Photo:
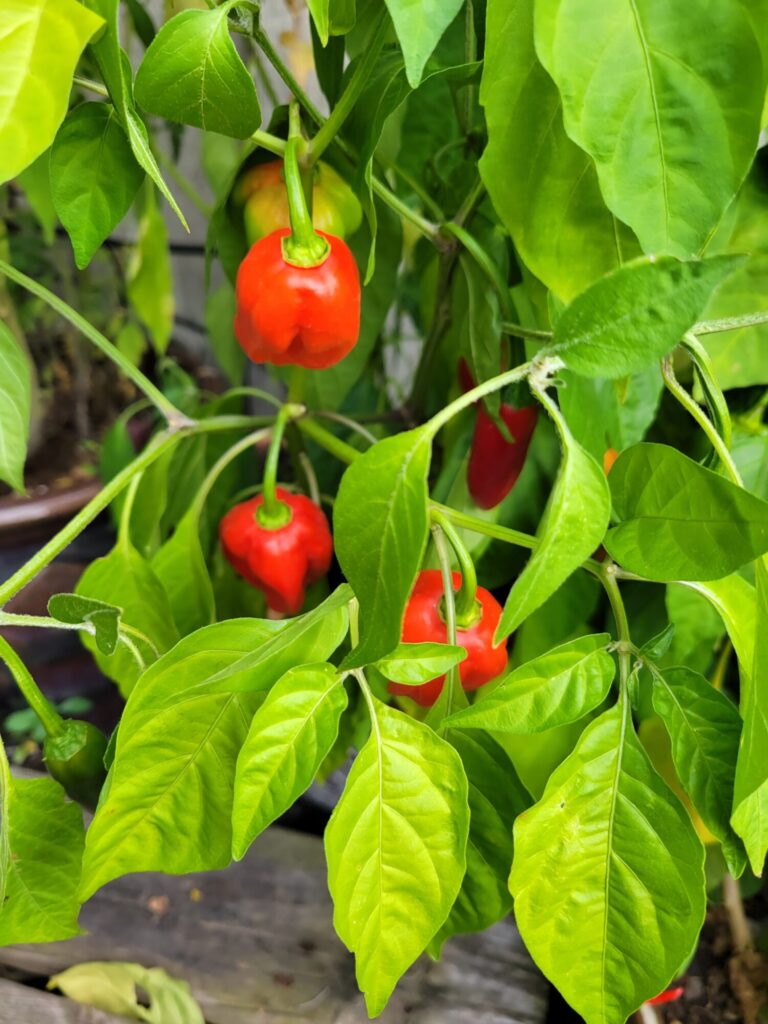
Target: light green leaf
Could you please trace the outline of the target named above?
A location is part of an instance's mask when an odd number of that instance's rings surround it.
[[[448,644],[424,642],[426,643],[400,643],[390,655],[377,661],[376,667],[386,679],[405,684],[419,685],[443,674],[466,659],[467,655],[465,648]]]
[[[77,624],[82,623],[90,623],[94,628],[94,640],[97,648],[103,655],[112,655],[116,651],[119,635],[120,609],[104,602],[72,593],[62,593],[54,595],[49,599],[47,609],[51,616],[61,622]]]
[[[672,584],[666,587],[665,604],[670,624],[674,631],[670,639],[669,650],[659,662],[666,666],[683,665],[706,676],[712,663],[718,642],[723,635],[724,623],[716,608],[703,595],[688,587]]]
[[[756,588],[741,576],[734,574],[723,579],[705,582],[687,582],[681,585],[704,596],[717,611],[722,619],[738,658],[741,678],[741,694],[742,712],[750,686],[751,674],[753,670],[757,613]]]
[[[588,285],[640,252],[633,234],[612,216],[602,197],[592,159],[569,139],[564,130],[559,92],[535,55],[533,36],[534,0],[488,0],[485,56],[480,98],[485,110],[489,141],[478,166],[497,213],[513,238],[516,247],[529,269],[562,299],[568,302]]]
[[[102,20],[74,0],[4,0],[0,15],[0,182],[8,181],[22,171],[49,147],[66,113],[72,77],[81,54],[87,42],[102,25]]]
[[[13,779],[4,809],[8,815],[8,839],[11,857],[7,880],[6,897],[0,917],[0,943],[4,946],[19,943],[51,942],[67,939],[81,933],[77,923],[80,906],[77,896],[84,839],[82,813],[78,805],[67,800],[63,790],[52,778]]]
[[[515,857],[510,877],[516,920],[527,947],[539,967],[588,1024],[616,1024],[668,985],[694,950],[706,910],[703,846],[695,834],[688,814],[651,765],[634,732],[628,703],[625,699],[586,728],[573,752],[554,772],[539,803],[518,818],[514,829]]]
[[[342,478],[334,507],[334,538],[338,560],[360,604],[362,642],[345,658],[344,667],[356,667],[390,654],[399,642],[404,610],[421,564],[428,534],[428,501],[427,478],[431,456],[431,434],[421,428],[387,438],[372,447],[349,467]]]
[[[233,4],[225,4],[212,10],[185,10],[173,17],[160,29],[148,49],[136,75],[135,94],[137,103],[152,114],[223,135],[245,139],[261,124],[261,113],[253,79],[243,63],[230,37],[228,26],[228,13]]]
[[[67,117],[58,132],[51,151],[50,162],[51,189],[56,213],[70,236],[78,269],[86,267],[102,243],[127,213],[144,178],[144,172],[134,158],[127,138],[114,109],[110,104],[91,102],[76,107]]]
[[[327,46],[330,33],[330,0],[307,0],[307,4],[320,40],[323,47]]]
[[[20,174],[16,176],[17,184],[23,189],[30,207],[41,227],[45,244],[49,246],[53,244],[57,222],[57,218],[52,199],[49,171],[50,150],[46,150]]]
[[[182,518],[173,534],[160,548],[151,560],[151,566],[167,593],[174,620],[181,636],[185,636],[197,629],[214,621],[216,617],[214,594],[199,536],[199,517],[194,505]]]
[[[465,871],[469,816],[467,779],[457,752],[425,725],[375,701],[371,736],[354,762],[343,793],[326,830],[325,843],[336,932],[355,956],[357,980],[371,1017],[381,1013],[400,977],[424,950],[447,917],[458,894]]]
[[[160,968],[146,968],[136,963],[110,961],[78,964],[50,978],[47,987],[60,989],[67,997],[78,1003],[121,1016],[154,1024],[204,1024],[202,1012],[190,993],[187,982],[173,978]],[[138,987],[149,999],[149,1007],[139,1000]]]
[[[83,873],[84,899],[112,879],[131,872],[159,870],[174,874],[220,869],[230,863],[232,842],[231,822],[236,762],[254,714],[270,687],[293,665],[327,658],[339,644],[347,625],[340,609],[312,620],[302,632],[296,630],[302,619],[285,622],[237,619],[208,626],[185,638],[143,675],[126,706],[119,729],[107,796],[100,804],[88,833]]]
[[[494,289],[488,287],[487,278],[474,259],[466,254],[462,254],[459,259],[464,278],[466,299],[462,304],[465,311],[461,329],[467,338],[470,367],[475,381],[479,383],[497,375],[499,371],[501,356],[501,316],[498,298]],[[485,407],[494,415],[498,414],[500,403],[500,392],[494,392],[484,400]]]
[[[315,664],[297,667],[287,672],[273,688],[253,718],[248,735],[238,757],[233,805],[233,854],[238,860],[242,858],[257,835],[289,808],[310,785],[338,736],[340,718],[347,705],[347,694],[337,670],[330,664]]]
[[[246,360],[245,354],[236,339],[233,326],[236,306],[235,292],[229,281],[225,281],[216,289],[208,292],[205,305],[205,324],[210,346],[217,362],[232,386],[237,386],[242,383]]]
[[[602,541],[609,523],[610,505],[608,485],[602,469],[595,460],[575,442],[559,410],[548,401],[547,407],[555,422],[560,438],[563,454],[559,472],[537,531],[537,546],[509,593],[495,637],[496,641],[505,638],[554,593],[559,587],[595,550]]]
[[[24,492],[23,470],[26,458],[29,429],[31,394],[31,377],[29,357],[12,333],[9,327],[0,320],[0,412],[0,479],[7,483],[18,492]]]
[[[757,614],[752,682],[742,700],[744,723],[737,761],[733,810],[731,824],[735,832],[743,839],[753,873],[761,876],[768,848],[768,760],[765,755],[768,748],[768,570],[762,558],[756,564]]]
[[[467,848],[467,868],[459,894],[446,921],[430,945],[430,954],[437,957],[445,941],[454,935],[481,931],[505,917],[511,909],[512,901],[506,882],[512,862],[513,844],[513,825],[516,817],[530,806],[531,800],[504,751],[492,737],[480,731],[468,733],[449,730],[445,738],[459,752],[468,780],[468,795],[470,811],[470,824]]]
[[[483,729],[514,734],[535,733],[577,721],[601,704],[607,695],[615,674],[615,662],[605,648],[610,641],[609,634],[596,634],[579,638],[559,646],[510,672],[500,685],[466,709],[446,720],[445,724],[452,728]]]
[[[385,0],[403,53],[407,77],[411,88],[415,88],[419,85],[426,64],[444,33],[462,6],[462,0],[422,0],[414,5],[413,0]]]
[[[764,92],[762,61],[755,33],[742,4],[734,0],[693,6],[684,0],[544,0],[536,5],[535,33],[537,54],[560,90],[567,134],[594,159],[603,194],[610,209],[636,232],[645,251],[687,258],[699,252],[737,191],[753,159],[759,134]]]
[[[134,320],[128,320],[123,324],[114,340],[115,347],[135,366],[139,367],[147,347],[147,341],[143,330]]]
[[[560,356],[569,368],[586,376],[617,378],[643,370],[673,349],[687,330],[697,321],[715,287],[743,262],[743,257],[724,255],[688,263],[665,257],[648,261],[635,261],[597,282],[573,301],[556,321],[552,344],[546,348],[549,353]]]
[[[662,719],[670,736],[672,755],[676,771],[682,785],[705,824],[721,843],[731,873],[736,877],[740,876],[746,864],[745,850],[729,825],[733,798],[736,761],[742,724],[737,708],[723,693],[717,690],[702,676],[685,667],[675,667],[653,672],[653,708]]]
[[[128,542],[119,543],[109,554],[94,561],[88,567],[78,583],[76,590],[77,595],[106,603],[120,609],[122,623],[139,631],[140,636],[131,638],[144,664],[148,665],[174,645],[179,638],[165,591],[149,565]],[[95,637],[83,633],[82,642],[93,654],[100,669],[117,683],[123,696],[129,695],[141,673],[142,669],[131,650],[121,643],[113,655],[106,655],[100,651]]]
[[[175,308],[172,271],[167,229],[156,204],[154,190],[150,188],[147,192],[147,201],[140,218],[137,244],[132,253],[127,270],[126,288],[129,301],[138,317],[148,329],[156,351],[160,355],[164,354],[170,340],[174,322]]]
[[[610,555],[626,569],[657,581],[694,580],[718,580],[768,550],[768,503],[700,465],[672,447],[644,442],[622,453],[612,469],[609,477],[615,517],[620,523],[608,532],[604,544]]]

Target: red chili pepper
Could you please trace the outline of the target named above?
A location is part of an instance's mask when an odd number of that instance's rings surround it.
[[[333,547],[328,520],[320,508],[306,496],[290,493],[277,487],[276,497],[290,508],[291,518],[285,525],[270,528],[259,521],[258,510],[263,504],[263,495],[234,506],[220,522],[220,538],[225,555],[235,571],[265,594],[268,607],[277,612],[290,615],[298,613],[304,602],[305,588],[325,574],[331,563]]]
[[[656,997],[647,1001],[649,1005],[660,1005],[669,1003],[680,999],[683,995],[685,990],[683,986],[677,986],[666,990]]]
[[[476,504],[483,509],[492,509],[504,500],[513,488],[523,469],[538,415],[538,406],[534,404],[518,409],[510,404],[501,404],[500,415],[514,440],[510,443],[487,412],[483,404],[479,403],[467,474],[469,492]],[[459,362],[459,375],[463,391],[470,390],[475,384],[465,360]]]
[[[481,608],[478,620],[467,628],[457,630],[456,642],[467,650],[467,658],[458,666],[462,688],[466,691],[473,691],[501,674],[507,665],[506,643],[493,646],[493,636],[503,610],[493,596],[484,588],[478,586],[476,596]],[[447,625],[439,613],[444,596],[442,573],[438,570],[425,570],[420,573],[407,605],[402,630],[402,641],[406,643],[432,642],[447,643]],[[389,693],[410,697],[423,707],[428,707],[435,703],[442,690],[445,676],[441,675],[418,687],[389,682]],[[461,574],[455,571],[452,575],[454,590],[458,590],[461,583]]]
[[[281,365],[291,364],[313,369],[325,368],[334,365],[352,349],[358,340],[360,319],[360,285],[357,265],[349,249],[341,239],[320,233],[331,247],[327,259],[314,266],[297,266],[285,259],[281,242],[291,234],[287,228],[273,232],[253,245],[240,267],[236,283],[237,305],[234,328],[238,342],[252,361]]]

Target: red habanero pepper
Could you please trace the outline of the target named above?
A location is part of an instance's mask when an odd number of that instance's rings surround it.
[[[360,317],[360,285],[357,265],[349,249],[341,239],[320,233],[330,249],[323,262],[313,266],[299,266],[286,260],[282,241],[291,237],[289,229],[280,229],[254,244],[239,268],[236,285],[237,305],[234,329],[238,342],[253,362],[281,365],[290,364],[316,369],[332,366],[348,354],[358,340]]]
[[[478,620],[464,628],[457,628],[456,643],[467,650],[467,657],[458,667],[462,688],[466,691],[473,691],[501,674],[506,667],[508,655],[505,642],[494,647],[493,638],[503,608],[485,588],[478,587],[476,592],[479,614]],[[439,570],[425,570],[420,573],[407,605],[402,630],[402,642],[407,643],[433,642],[447,643],[447,626],[441,615],[441,606],[444,596],[442,575]],[[392,694],[410,697],[423,707],[434,705],[442,690],[446,675],[441,675],[419,686],[389,683],[388,690]],[[455,571],[452,575],[454,590],[458,590],[462,580],[461,574]]]
[[[275,526],[261,523],[258,510],[265,504],[263,494],[234,506],[220,521],[220,538],[225,556],[237,573],[265,594],[268,607],[274,611],[290,615],[298,613],[303,605],[306,587],[320,578],[327,572],[332,559],[333,545],[328,520],[320,508],[307,497],[276,488],[276,497],[288,507],[289,519],[281,525]]]
[[[648,1005],[661,1005],[670,1003],[676,1001],[682,997],[685,991],[684,986],[676,986],[666,990],[659,995],[647,1001]]]
[[[483,404],[479,402],[467,473],[467,481],[470,494],[478,507],[488,510],[495,507],[503,501],[514,487],[523,469],[538,415],[538,406],[534,404],[519,409],[509,404],[501,404],[500,415],[514,441],[508,440],[488,413]],[[463,391],[469,390],[475,385],[466,363],[462,359],[459,370]]]

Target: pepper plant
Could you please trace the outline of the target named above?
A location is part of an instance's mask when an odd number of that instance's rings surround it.
[[[180,10],[159,27],[139,0],[5,0],[0,13],[0,172],[24,191],[34,165],[82,269],[132,207],[161,267],[166,245],[160,202],[179,218],[194,191],[167,154],[166,138],[200,143],[214,191],[207,242],[209,266],[228,281],[211,294],[207,318],[214,352],[232,387],[212,399],[180,374],[165,388],[142,371],[141,354],[115,345],[60,298],[3,259],[8,287],[34,294],[116,363],[154,411],[156,428],[145,448],[113,466],[100,493],[0,587],[3,606],[110,505],[118,526],[114,549],[88,567],[75,593],[52,598],[47,618],[0,612],[0,624],[76,630],[127,702],[109,743],[82,722],[61,719],[5,639],[0,654],[45,729],[49,778],[14,780],[3,755],[0,942],[58,941],[76,933],[80,904],[127,872],[222,870],[313,784],[353,759],[324,838],[336,932],[352,953],[370,1016],[381,1013],[400,977],[419,956],[513,913],[532,958],[589,1024],[617,1024],[679,977],[694,950],[707,905],[707,877],[731,888],[746,869],[761,874],[768,845],[768,465],[765,253],[768,249],[768,185],[759,148],[768,73],[768,25],[762,0],[440,0],[308,0],[316,70],[327,116],[300,85],[267,33],[255,0],[231,0]],[[29,367],[9,326],[1,327],[0,476],[21,491],[29,409]],[[136,310],[161,353],[169,332],[154,330],[160,276],[145,275]],[[242,383],[246,355],[274,381],[267,393]],[[272,97],[267,64],[286,86],[287,107]],[[80,808],[64,794],[96,807],[85,833]]]

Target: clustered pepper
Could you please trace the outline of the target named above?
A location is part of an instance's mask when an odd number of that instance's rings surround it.
[[[236,505],[225,515],[220,524],[220,538],[225,555],[237,573],[265,594],[268,607],[276,612],[291,615],[299,612],[304,602],[306,587],[324,575],[331,564],[333,548],[328,520],[320,508],[307,497],[276,488],[276,498],[286,506],[286,520],[280,525],[260,521],[259,512],[265,502],[262,495]]]
[[[244,204],[243,214],[247,241],[251,245],[275,231],[289,226],[290,218],[283,161],[277,160],[257,165],[247,170],[240,179],[234,193],[235,202]],[[340,175],[328,164],[319,161],[314,170],[313,185],[312,220],[315,229],[323,233],[345,238],[355,232],[360,226],[362,219],[362,208],[355,194]]]
[[[508,440],[488,413],[483,404],[479,402],[467,472],[468,489],[475,503],[482,509],[491,509],[501,503],[512,490],[523,470],[532,436],[537,422],[538,408],[536,404],[519,408],[507,403],[501,403],[500,416],[514,441]],[[460,377],[465,391],[473,388],[474,382],[463,359],[460,368]]]
[[[473,691],[501,674],[506,667],[508,655],[505,642],[494,646],[493,637],[503,609],[490,592],[479,586],[476,592],[478,607],[477,620],[463,628],[457,628],[456,642],[467,650],[467,657],[459,666],[459,674],[462,687],[465,691]],[[425,570],[420,573],[406,607],[401,639],[405,643],[433,642],[448,643],[447,626],[440,612],[444,597],[442,573],[438,570]],[[442,691],[445,676],[441,675],[419,686],[389,683],[389,693],[409,697],[425,708],[433,705]],[[454,590],[458,590],[462,580],[461,574],[455,571],[452,575]]]

